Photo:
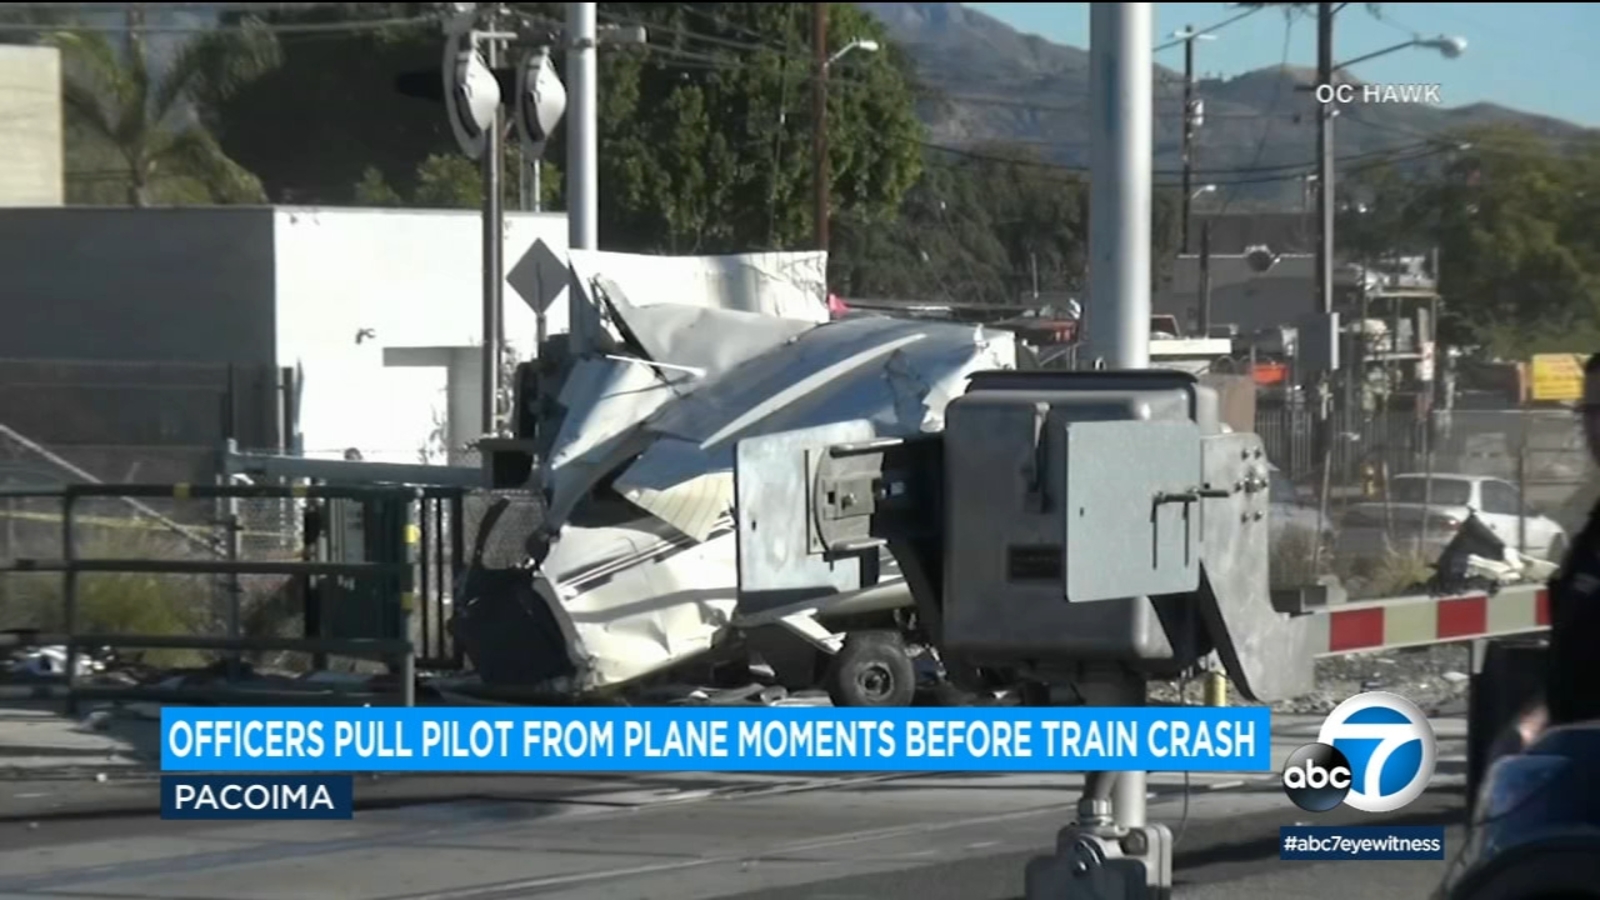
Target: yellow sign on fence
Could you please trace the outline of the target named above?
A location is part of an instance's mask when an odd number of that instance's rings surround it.
[[[1580,354],[1562,353],[1534,354],[1530,365],[1531,399],[1535,401],[1577,401],[1583,397],[1583,373],[1585,357]]]

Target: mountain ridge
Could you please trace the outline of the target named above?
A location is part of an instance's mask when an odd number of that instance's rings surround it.
[[[878,18],[915,63],[920,81],[930,94],[918,106],[933,145],[971,150],[987,143],[1030,146],[1047,162],[1084,169],[1089,161],[1088,51],[1020,31],[989,15],[957,3],[869,3],[858,4]],[[1311,172],[1316,151],[1314,100],[1306,88],[1314,83],[1315,70],[1304,66],[1268,66],[1226,78],[1198,77],[1194,92],[1204,103],[1204,122],[1197,132],[1194,169],[1237,183],[1222,185],[1218,193],[1231,208],[1297,208],[1305,201],[1304,174]],[[1427,148],[1448,146],[1439,138],[1464,128],[1512,124],[1551,141],[1571,140],[1592,130],[1558,118],[1480,101],[1458,106],[1376,105],[1346,107],[1334,130],[1335,152],[1339,159],[1378,160],[1389,153],[1438,160]],[[1182,73],[1156,64],[1153,139],[1156,170],[1170,173],[1182,167]],[[1196,174],[1194,185],[1205,185],[1205,176]]]

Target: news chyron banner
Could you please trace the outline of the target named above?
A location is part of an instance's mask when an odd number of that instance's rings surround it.
[[[165,708],[161,716],[163,817],[217,819],[350,819],[355,801],[350,773],[837,772],[1272,771],[1270,710],[1263,708],[1089,708],[1031,707],[924,709],[674,707],[670,708]]]

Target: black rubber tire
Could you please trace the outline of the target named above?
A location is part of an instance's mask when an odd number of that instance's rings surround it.
[[[914,666],[903,639],[896,633],[888,631],[851,632],[846,638],[840,652],[830,660],[824,678],[824,686],[835,707],[906,707],[912,705],[916,690],[916,675]]]

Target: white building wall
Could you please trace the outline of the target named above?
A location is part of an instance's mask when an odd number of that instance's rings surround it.
[[[370,462],[445,462],[449,406],[447,349],[482,346],[481,217],[471,212],[279,207],[275,211],[276,348],[279,365],[299,369],[303,383],[298,410],[303,451],[310,457],[336,458],[352,447]],[[508,275],[540,238],[558,254],[566,252],[567,225],[564,214],[510,214],[505,229],[504,258]],[[504,330],[519,359],[529,359],[535,346],[536,320],[533,310],[508,283],[505,290]],[[552,334],[566,331],[565,292],[553,302],[546,328]],[[475,413],[470,422],[454,422],[457,437],[482,433]],[[469,395],[457,384],[459,412],[463,396],[478,397],[476,367]],[[416,365],[434,358],[440,365]]]
[[[273,365],[273,213],[270,207],[224,207],[143,209],[69,206],[49,208],[0,208],[0,358]]]
[[[0,207],[34,207],[61,206],[64,201],[64,144],[60,54],[56,48],[0,44]]]

